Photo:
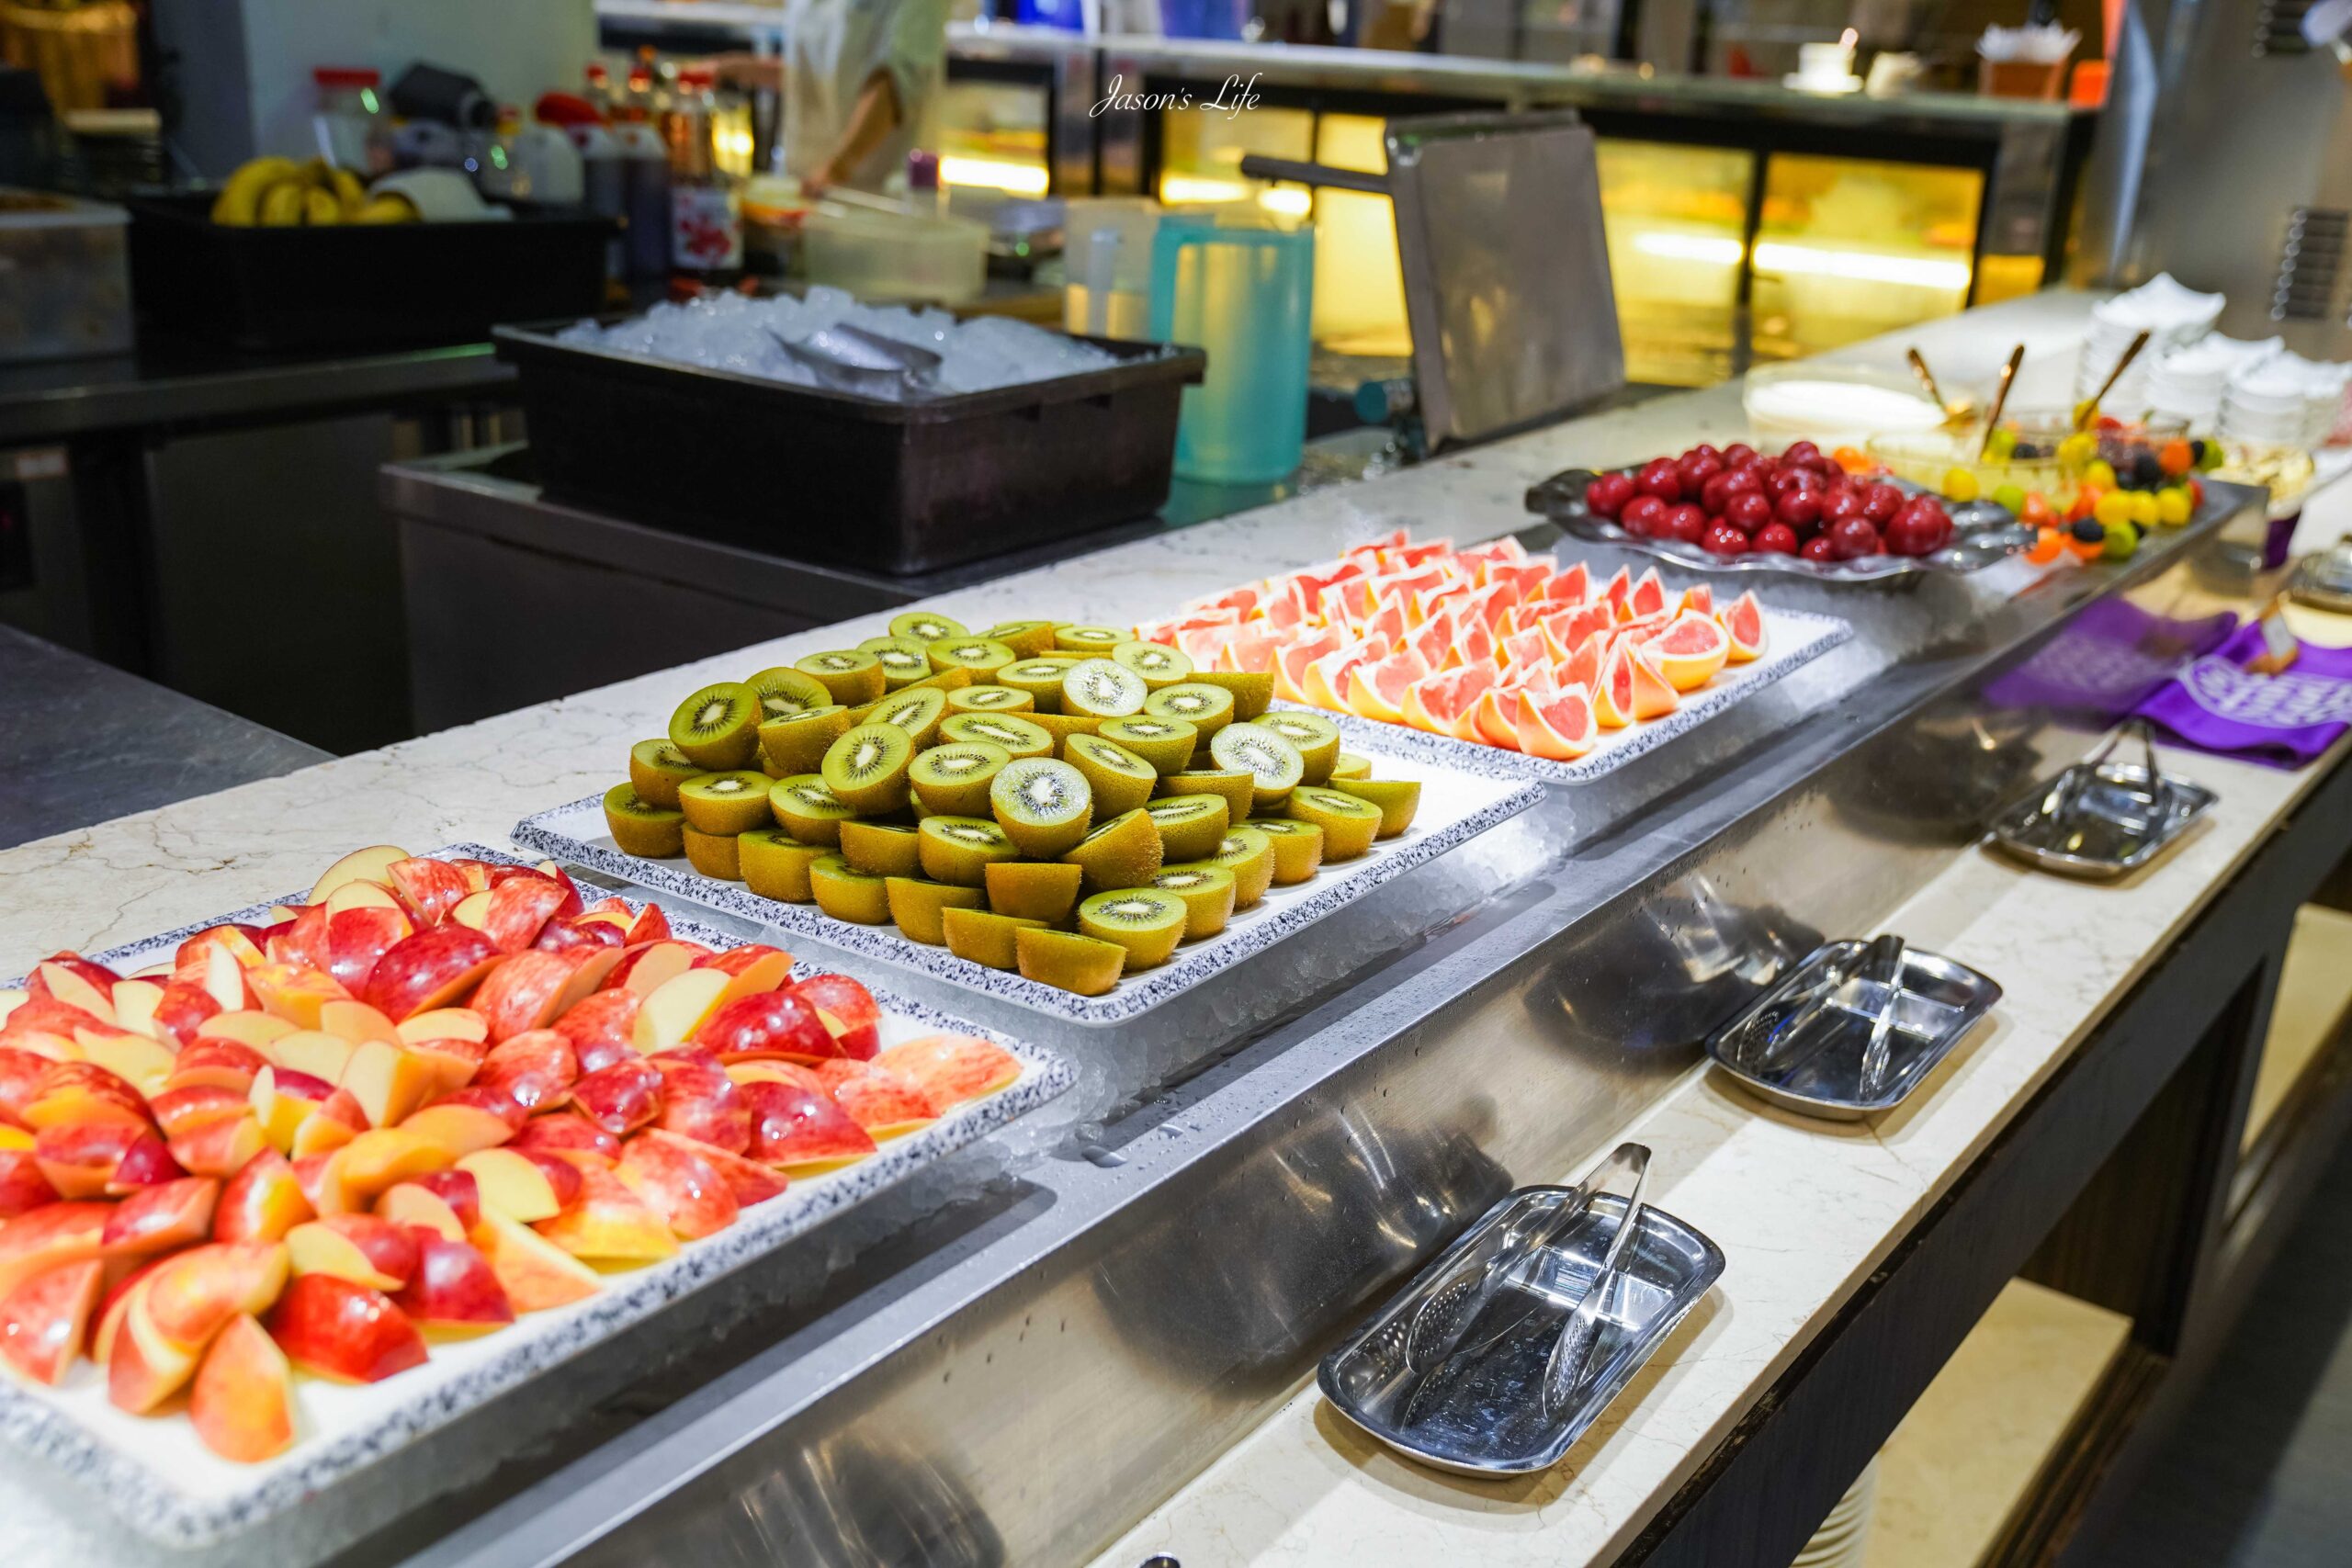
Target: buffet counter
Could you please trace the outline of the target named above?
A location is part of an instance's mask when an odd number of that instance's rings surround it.
[[[1992,1297],[2045,1238],[2079,1235],[2037,1274],[2140,1314],[2148,1356],[2188,1365],[2230,1292],[2206,1262],[2259,1257],[2258,1226],[2224,1235],[2223,1171],[2286,923],[2352,843],[2352,782],[2338,750],[2298,773],[2168,755],[2222,798],[2187,843],[2115,888],[2075,887],[2011,870],[1975,845],[1984,810],[2087,743],[2046,713],[1984,730],[1992,683],[2047,651],[2096,604],[2177,618],[2242,603],[2214,544],[2260,516],[2256,493],[2215,485],[2208,510],[2123,563],[2045,573],[2017,561],[1891,592],[1770,581],[1768,601],[1848,618],[1853,640],[1702,728],[1407,874],[1330,919],[1127,1024],[1089,1029],[885,964],[892,986],[1079,1062],[1076,1089],[937,1180],[781,1250],[246,1536],[183,1561],[435,1564],[858,1560],[1130,1565],[1162,1552],[1186,1564],[1325,1561],[1787,1562]],[[1730,1259],[1724,1280],[1560,1467],[1516,1483],[1472,1483],[1411,1469],[1361,1442],[1306,1388],[1317,1357],[1510,1187],[1574,1176],[1625,1134],[1656,1149],[1650,1198],[1713,1237]],[[502,843],[520,817],[605,788],[628,741],[655,730],[685,688],[881,631],[883,612],[1,852],[0,970],[68,943],[91,951],[300,886],[355,844]],[[1742,433],[1736,386],[1581,419],[1407,471],[946,592],[927,604],[974,626],[1068,607],[1125,622],[1387,533],[1552,542],[1521,504],[1532,480]],[[1695,1042],[1741,998],[1749,960],[1884,929],[1985,969],[2008,989],[1992,1021],[1903,1109],[1867,1123],[1804,1123],[1729,1093],[1699,1066]],[[1890,366],[1916,341],[1951,385],[1985,374],[2021,339],[2041,399],[2062,395],[2088,299],[2052,293],[1862,346],[1852,357]],[[156,1551],[32,1461],[0,1461],[0,1558],[28,1565],[153,1562]],[[2159,1224],[2100,1225],[2085,1206],[2120,1170]],[[1631,556],[1570,544],[1604,570]]]

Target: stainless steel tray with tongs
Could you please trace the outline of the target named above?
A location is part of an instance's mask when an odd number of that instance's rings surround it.
[[[1649,1150],[1623,1144],[1576,1187],[1530,1187],[1507,1195],[1319,1367],[1318,1386],[1342,1415],[1402,1454],[1441,1469],[1475,1476],[1508,1476],[1541,1471],[1558,1461],[1722,1274],[1725,1259],[1712,1240],[1641,1201]]]
[[[2122,875],[2147,863],[2177,840],[2218,800],[2215,792],[2192,782],[2161,773],[2147,720],[2134,716],[2108,736],[2093,752],[1996,814],[1990,831],[1995,841],[2011,853],[2041,869],[2080,877],[2103,878]],[[2143,757],[2138,764],[2110,760],[2120,741],[2136,733]]]
[[[1744,1088],[1772,1103],[1808,1116],[1855,1121],[1891,1108],[1906,1098],[2002,996],[2001,987],[1987,976],[1951,959],[1906,947],[1900,938],[1886,934],[1868,943],[1854,940],[1825,943],[1711,1037],[1706,1046],[1713,1060]]]

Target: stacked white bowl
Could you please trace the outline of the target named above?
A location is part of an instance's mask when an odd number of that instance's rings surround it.
[[[2163,353],[2195,343],[2211,332],[2225,302],[2221,294],[2202,294],[2188,288],[2165,273],[2148,283],[2095,306],[2077,363],[2075,397],[2086,400],[2095,394],[2141,331],[2150,333],[2150,342],[2108,395],[2104,406],[2110,412],[2130,416],[2147,409],[2147,384],[2153,364]]]
[[[2293,373],[2301,383],[2305,404],[2305,426],[2301,445],[2313,450],[2328,444],[2344,413],[2347,385],[2352,383],[2352,364],[2312,361],[2293,353],[2283,353],[2276,362]]]
[[[2145,398],[2152,414],[2186,420],[2192,433],[2210,433],[2217,427],[2222,398],[2231,379],[2275,357],[2284,347],[2279,337],[2250,343],[2212,333],[2190,344],[2166,350],[2150,369],[2145,384]]]
[[[1792,1563],[1791,1568],[1860,1568],[1869,1542],[1879,1463],[1875,1457],[1831,1510]]]
[[[2233,447],[2309,447],[2312,403],[2305,375],[2281,355],[2232,377],[2225,389],[2220,409],[2219,432],[2224,442]]]

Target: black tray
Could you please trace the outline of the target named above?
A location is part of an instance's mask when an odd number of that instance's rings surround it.
[[[129,248],[134,301],[140,317],[153,327],[257,351],[367,348],[480,342],[496,323],[591,312],[604,301],[605,252],[616,228],[610,220],[579,213],[520,213],[507,220],[277,228],[224,226],[209,220],[209,197],[132,200]]]
[[[1168,497],[1182,387],[1202,380],[1206,356],[1197,349],[1086,338],[1125,362],[1105,370],[991,390],[898,403],[556,342],[557,327],[498,329],[498,354],[517,366],[536,468],[548,494],[677,532],[789,556],[908,574],[946,568],[1150,515]]]

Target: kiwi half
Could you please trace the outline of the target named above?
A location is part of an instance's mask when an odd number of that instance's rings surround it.
[[[1341,737],[1337,726],[1322,715],[1286,710],[1264,714],[1253,721],[1288,740],[1298,752],[1302,764],[1301,784],[1318,784],[1328,781],[1340,754]]]
[[[881,665],[873,654],[854,649],[820,651],[796,661],[795,669],[814,678],[825,686],[834,702],[851,705],[873,702],[885,694],[887,680]]]
[[[630,784],[615,784],[605,795],[603,802],[607,829],[616,847],[629,855],[658,859],[673,857],[683,852],[682,831],[685,821],[682,811],[673,807],[660,807],[641,798]]]
[[[984,870],[984,885],[991,909],[1000,914],[1057,925],[1068,921],[1077,902],[1082,884],[1082,868],[1073,863],[1006,861],[989,863]]]
[[[860,815],[893,810],[902,806],[907,798],[909,771],[916,748],[906,731],[888,723],[868,723],[849,729],[829,748],[818,772],[837,800]]]
[[[887,878],[856,870],[837,853],[820,855],[811,863],[808,873],[813,899],[823,912],[838,919],[861,924],[880,925],[889,920]]]
[[[912,876],[919,867],[919,841],[916,829],[905,825],[851,820],[840,824],[839,845],[842,857],[856,870],[887,876]]]
[[[819,847],[801,843],[780,828],[768,826],[738,835],[739,867],[741,878],[754,895],[785,902],[808,903],[813,899],[808,868],[825,852]]]
[[[1368,760],[1359,755],[1342,751],[1336,758],[1329,775],[1329,780],[1362,779],[1372,777],[1372,766]]]
[[[1181,682],[1152,692],[1143,705],[1142,711],[1154,717],[1184,721],[1193,726],[1204,742],[1234,718],[1234,698],[1228,691],[1196,680]]]
[[[930,611],[910,611],[893,617],[888,624],[889,633],[895,637],[908,638],[926,644],[944,638],[966,636],[967,629],[963,624],[952,618]]]
[[[703,832],[689,822],[682,828],[683,849],[686,858],[696,872],[705,876],[728,881],[740,880],[740,861],[737,836],[733,834],[713,834]]]
[[[1122,944],[1079,934],[1043,929],[1024,929],[1015,931],[1016,962],[1020,974],[1030,979],[1084,996],[1104,995],[1115,987],[1126,964],[1128,950]]]
[[[978,887],[944,884],[905,875],[893,875],[886,878],[886,899],[890,917],[901,933],[911,940],[930,945],[941,945],[944,940],[941,920],[943,911],[951,908],[972,909],[981,908],[985,896]]]
[[[1254,821],[1250,825],[1269,838],[1273,851],[1273,883],[1287,886],[1311,879],[1318,870],[1322,857],[1323,835],[1319,826],[1282,817]]]
[[[1227,802],[1229,822],[1238,823],[1249,818],[1257,797],[1254,774],[1235,769],[1211,768],[1189,770],[1164,778],[1161,787],[1168,795],[1207,794],[1216,795]]]
[[[640,800],[664,809],[677,807],[679,785],[686,779],[706,772],[668,739],[650,739],[638,742],[630,750],[629,780]]]
[[[1021,659],[1032,659],[1053,649],[1055,630],[1054,623],[1042,620],[1015,620],[1000,623],[980,634],[1011,646]]]
[[[1098,816],[1116,817],[1141,807],[1157,793],[1159,775],[1150,764],[1124,747],[1097,734],[1072,734],[1062,741],[1061,756],[1088,779]]]
[[[1025,693],[1032,697],[1034,709],[1050,712],[1058,712],[1060,694],[1069,662],[1031,658],[1007,666],[996,672],[995,682],[1006,687]]]
[[[1103,721],[1094,715],[1080,714],[1035,712],[1018,716],[1046,732],[1050,739],[1057,745],[1069,735],[1077,733],[1096,733]]]
[[[1110,654],[1113,660],[1140,677],[1148,688],[1156,690],[1193,677],[1194,667],[1192,660],[1179,649],[1160,643],[1143,641],[1127,641],[1114,646]]]
[[[1144,715],[1105,719],[1097,732],[1144,761],[1161,775],[1178,773],[1188,765],[1199,738],[1199,731],[1188,722]]]
[[[1211,793],[1154,798],[1144,808],[1162,839],[1163,864],[1196,861],[1213,855],[1227,831],[1230,818],[1224,797]]]
[[[953,695],[962,695],[927,687],[911,689],[886,697],[870,709],[862,722],[887,724],[906,732],[917,751],[934,743],[939,725],[946,712]]]
[[[1144,710],[1150,689],[1140,675],[1112,660],[1089,658],[1068,668],[1061,690],[1061,702],[1064,712],[1103,719],[1130,716]]]
[[[1245,720],[1224,727],[1211,738],[1210,748],[1213,758],[1224,769],[1248,773],[1253,779],[1253,811],[1279,805],[1302,780],[1304,764],[1298,750],[1280,732]]]
[[[745,682],[758,697],[761,721],[786,716],[831,705],[834,700],[825,686],[808,675],[788,667],[772,667],[750,676]]]
[[[1227,926],[1235,908],[1236,886],[1232,874],[1222,866],[1199,863],[1161,868],[1150,880],[1149,886],[1174,895],[1184,903],[1186,913],[1185,940],[1195,940],[1217,933]]]
[[[772,782],[764,773],[753,770],[701,773],[679,785],[679,805],[689,826],[706,834],[731,837],[771,821],[767,799]]]
[[[989,787],[989,804],[996,819],[1024,854],[1036,859],[1056,858],[1076,846],[1085,836],[1093,816],[1091,790],[1084,776],[1069,763],[1042,757],[1016,758],[997,773]]]
[[[999,914],[986,909],[949,906],[941,909],[944,943],[954,955],[1000,970],[1013,970],[1017,962],[1016,933],[1023,930],[1044,929],[1043,921]]]
[[[831,848],[839,846],[839,824],[858,815],[834,795],[818,773],[788,775],[774,782],[769,788],[769,807],[779,827],[801,842]]]
[[[817,771],[830,744],[850,727],[850,709],[838,704],[764,721],[759,728],[758,739],[766,766],[778,777]]]
[[[1082,868],[1084,886],[1090,890],[1139,886],[1147,884],[1164,863],[1160,837],[1148,814],[1138,807],[1094,827],[1063,859]]]
[[[1419,780],[1378,780],[1366,778],[1341,781],[1330,787],[1338,791],[1365,800],[1379,809],[1383,818],[1375,837],[1382,839],[1395,837],[1410,827],[1418,808],[1421,786]]]
[[[911,638],[885,637],[866,639],[858,645],[858,650],[873,654],[884,671],[886,691],[895,692],[933,673],[924,643]]]
[[[1202,671],[1192,676],[1194,681],[1220,687],[1227,691],[1233,698],[1235,720],[1245,722],[1256,719],[1268,711],[1273,697],[1274,682],[1272,671]]]
[[[936,670],[921,679],[907,683],[910,687],[925,688],[936,688],[951,693],[971,684],[974,678],[969,671],[959,668],[952,668],[945,670]]]
[[[988,810],[988,789],[996,773],[1013,759],[1004,747],[989,742],[951,740],[925,750],[909,766],[909,780],[916,800],[929,812],[974,818]]]
[[[739,769],[750,766],[757,746],[757,727],[762,715],[757,695],[745,683],[729,682],[707,685],[686,699],[673,713],[669,727],[669,739],[686,757],[707,772]]]
[[[917,829],[918,863],[924,876],[940,883],[977,887],[986,886],[986,871],[993,864],[1015,859],[1020,852],[1001,826],[993,820],[974,816],[938,816],[927,817]]]
[[[1095,894],[1080,903],[1077,916],[1080,933],[1125,947],[1129,968],[1147,968],[1166,962],[1187,931],[1187,906],[1175,894],[1148,887],[1129,887]]]
[[[1257,904],[1272,883],[1274,866],[1271,839],[1256,828],[1245,825],[1230,829],[1220,843],[1216,853],[1204,858],[1209,863],[1228,870],[1236,881],[1236,909],[1246,909]]]
[[[946,695],[948,709],[958,712],[1025,712],[1034,710],[1036,705],[1034,694],[1001,684],[979,683]]]
[[[1323,831],[1323,852],[1326,863],[1350,860],[1368,852],[1383,823],[1383,810],[1367,800],[1329,786],[1311,786],[1294,790],[1285,812],[1291,818],[1314,824]]]
[[[1085,654],[1106,654],[1120,643],[1132,640],[1132,632],[1111,626],[1069,624],[1056,626],[1054,646],[1057,649]]]
[[[1030,716],[966,713],[954,715],[943,720],[939,732],[943,741],[988,743],[1003,749],[1012,760],[1050,756],[1055,745],[1054,738]]]
[[[934,671],[956,668],[966,670],[977,681],[989,681],[999,671],[1016,660],[1018,656],[1011,648],[991,638],[959,636],[936,640],[927,645],[926,651]]]

